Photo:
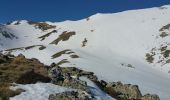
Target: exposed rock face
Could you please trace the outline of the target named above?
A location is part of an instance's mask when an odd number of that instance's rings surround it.
[[[124,99],[122,100],[131,99],[139,99],[143,96],[142,95],[137,85],[123,84],[120,82],[111,82],[113,83],[108,83],[106,86],[106,91],[111,95],[119,99]]]
[[[125,84],[124,84],[120,82],[112,82],[108,83],[103,80],[99,81],[96,75],[92,72],[85,71],[74,67],[59,67],[58,64],[52,63],[50,67],[49,68],[49,75],[52,79],[53,83],[59,85],[69,87],[76,89],[81,89],[79,90],[85,91],[90,94],[90,91],[88,87],[87,86],[86,82],[84,81],[79,80],[79,77],[83,76],[86,77],[95,83],[103,90],[113,97],[119,100],[159,100],[159,97],[156,95],[152,95],[148,94],[143,96],[142,95],[137,85]],[[50,99],[53,100],[57,100],[55,99]],[[67,100],[71,100],[73,99],[69,99]],[[74,99],[72,100],[76,100],[78,99]],[[54,94],[53,97],[55,97]],[[84,100],[83,98],[82,100]]]
[[[6,27],[4,25],[0,25],[0,34],[4,37],[12,40],[13,39],[18,39],[18,37],[14,35],[14,34],[7,31],[6,32]]]
[[[57,85],[69,87],[76,89],[78,89],[89,92],[89,90],[87,86],[87,83],[84,81],[77,79],[79,78],[74,78],[72,77],[73,73],[68,67],[68,69],[64,68],[62,68],[58,66],[59,67],[54,67],[49,71],[49,75],[51,78],[53,83]],[[54,64],[51,65],[54,66]]]
[[[159,96],[155,94],[151,95],[153,94],[148,94],[144,95],[141,99],[142,100],[160,100]]]
[[[69,92],[65,92],[56,94],[52,94],[49,96],[49,100],[89,100],[89,98],[87,94],[85,92],[81,91],[76,91],[78,92],[72,91],[67,91]]]

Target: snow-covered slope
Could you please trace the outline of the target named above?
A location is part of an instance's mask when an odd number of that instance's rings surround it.
[[[53,62],[57,63],[63,61],[68,63],[62,63],[61,66],[73,66],[81,68],[87,70],[92,71],[100,77],[98,78],[110,81],[121,81],[126,83],[137,84],[141,89],[143,94],[150,93],[154,93],[159,95],[162,100],[169,100],[170,96],[169,97],[170,91],[169,87],[170,81],[170,74],[168,74],[170,67],[168,63],[164,63],[169,59],[169,53],[167,53],[168,57],[162,56],[161,47],[165,45],[167,46],[166,50],[170,49],[169,48],[170,38],[167,34],[162,38],[162,32],[170,33],[170,27],[167,25],[170,24],[170,6],[163,6],[163,7],[138,10],[134,10],[128,11],[112,14],[97,14],[92,16],[88,18],[77,21],[68,21],[52,23],[52,22],[41,23],[33,23],[26,21],[16,21],[8,25],[1,25],[0,28],[0,46],[0,50],[8,50],[3,53],[10,52],[16,55],[21,53],[30,58],[34,57],[37,58],[45,64],[49,64]],[[145,59],[148,52],[150,58],[149,61]],[[50,27],[47,25],[56,26],[54,27]],[[3,35],[4,32],[9,35]]]

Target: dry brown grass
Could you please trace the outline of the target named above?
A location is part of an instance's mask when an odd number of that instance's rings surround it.
[[[57,31],[58,30],[54,30],[44,35],[39,37],[41,40],[41,41],[45,40],[45,38],[49,36],[53,33],[56,33]]]
[[[165,37],[169,35],[165,32],[162,32],[160,35],[160,37],[164,38]]]
[[[146,55],[146,59],[149,63],[153,63],[154,60],[153,55],[149,54],[148,52]]]
[[[42,22],[35,22],[29,21],[28,23],[35,26],[37,29],[37,27],[43,31],[50,29],[56,28],[56,26],[47,24],[48,23]]]
[[[15,90],[15,91],[10,89],[9,87],[12,85],[8,83],[0,83],[0,97],[1,99],[0,100],[2,99],[2,100],[6,99],[4,100],[9,100],[9,97],[13,97],[20,94],[22,92],[24,92],[24,90],[20,89]]]
[[[38,74],[44,76],[44,78],[48,76],[48,72],[44,65],[45,64],[40,63],[37,59],[27,59],[23,56],[19,56],[14,58],[11,60],[12,61],[7,63],[1,64],[0,65],[0,83],[1,81],[4,82],[10,82],[8,83],[16,82],[16,84],[18,80],[21,79],[22,76],[26,74],[28,75],[28,73],[32,71],[33,69],[34,73],[30,73],[29,75],[37,73],[35,74]],[[25,78],[25,79],[30,80],[30,79]],[[38,79],[37,81],[39,81]]]
[[[39,50],[43,50],[47,47],[44,46],[41,46],[40,45]]]
[[[70,55],[71,58],[79,58],[79,56],[75,54],[74,55]]]
[[[57,39],[50,43],[51,44],[56,44],[56,45],[61,41],[65,41],[69,40],[70,37],[76,34],[76,32],[69,32],[65,31],[60,35],[59,36]]]
[[[55,53],[57,54],[52,55],[52,59],[59,57],[64,54],[68,54],[75,53],[70,51],[72,50],[67,49],[62,51]]]
[[[70,62],[66,59],[64,59],[57,63],[58,66],[64,64],[64,63],[68,63]]]
[[[170,29],[170,24],[168,24],[164,26],[158,31],[163,31],[169,29]]]

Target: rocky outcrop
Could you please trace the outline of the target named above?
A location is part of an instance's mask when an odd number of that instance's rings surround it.
[[[114,98],[118,100],[160,100],[158,95],[154,94],[147,94],[143,96],[142,95],[138,86],[136,85],[128,84],[124,84],[119,81],[120,82],[110,82],[108,83],[103,80],[99,81],[94,82],[104,91]]]
[[[148,94],[144,95],[141,99],[142,100],[160,100],[159,96],[155,94]]]
[[[120,82],[111,82],[107,83],[106,81],[102,80],[98,80],[97,76],[92,72],[85,71],[74,67],[60,67],[56,64],[54,63],[50,66],[49,71],[49,76],[51,76],[53,83],[59,85],[69,87],[76,89],[82,90],[85,91],[90,94],[90,90],[89,90],[85,81],[79,80],[79,77],[86,77],[92,81],[104,91],[114,98],[118,99],[119,100],[159,100],[159,96],[155,95],[148,94],[143,96],[142,95],[140,91],[138,86],[136,85],[128,84],[124,84]]]
[[[65,92],[56,94],[52,94],[49,96],[49,100],[89,100],[89,98],[88,94],[83,91],[76,91],[78,92],[72,91],[69,91]]]
[[[139,99],[143,96],[142,95],[137,85],[125,84],[120,83],[122,82],[110,82],[112,83],[108,83],[105,88],[105,89],[109,94],[118,99],[126,100],[129,99]]]
[[[74,75],[76,75],[76,73],[75,73],[71,70],[70,69],[72,68],[65,69],[67,68],[62,68],[58,66],[53,65],[51,65],[56,67],[53,67],[53,68],[49,70],[49,76],[50,76],[52,80],[52,84],[53,83],[57,85],[68,87],[74,88],[75,89],[79,89],[84,91],[89,92],[89,90],[87,86],[87,83],[84,81],[78,79],[80,78],[76,77],[71,77]],[[78,76],[78,73],[77,74]]]
[[[79,79],[79,77],[86,77],[92,81],[104,91],[114,98],[118,99],[119,100],[160,100],[158,95],[147,94],[143,96],[142,95],[137,85],[125,84],[124,84],[120,82],[111,82],[107,83],[106,81],[102,80],[98,80],[97,76],[92,72],[90,72],[74,67],[60,67],[59,64],[52,63],[50,66],[46,66],[39,61],[39,60],[34,58],[30,59],[25,58],[25,56],[21,54],[15,57],[15,56],[8,54],[6,55],[0,54],[0,97],[7,98],[17,95],[24,91],[25,90],[19,91],[21,90],[14,91],[9,88],[10,87],[12,83],[26,84],[30,84],[38,82],[51,82],[54,84],[59,85],[64,87],[68,87],[78,90],[76,91],[66,92],[54,94],[51,94],[49,97],[50,100],[61,100],[59,99],[65,100],[63,99],[70,100],[88,100],[89,98],[89,94],[91,94],[91,92],[86,82]],[[8,94],[3,94],[6,93]]]

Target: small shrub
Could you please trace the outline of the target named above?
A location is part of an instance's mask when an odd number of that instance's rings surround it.
[[[57,63],[58,66],[64,64],[64,63],[68,63],[70,62],[66,59],[64,59]]]
[[[82,47],[85,47],[87,43],[87,40],[86,37],[82,43]]]
[[[165,32],[162,32],[160,35],[160,37],[164,38],[165,37],[169,35]]]
[[[149,63],[153,63],[154,60],[153,55],[149,54],[148,52],[146,55],[146,59]]]
[[[25,57],[21,56],[17,56],[19,57],[14,58],[12,62],[13,64],[17,64],[26,63]]]

